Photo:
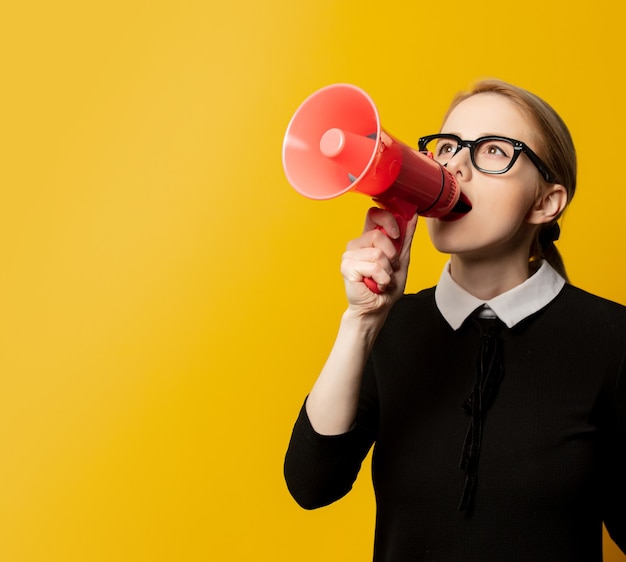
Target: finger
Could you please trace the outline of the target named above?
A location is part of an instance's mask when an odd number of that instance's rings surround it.
[[[378,248],[389,258],[394,258],[398,252],[394,243],[387,234],[378,228],[364,232],[359,238],[349,241],[346,247],[348,251],[357,251],[362,248]]]
[[[380,263],[368,261],[362,261],[355,259],[347,259],[342,261],[341,272],[345,280],[352,283],[363,283],[364,279],[368,278],[373,280],[382,292],[393,282],[392,273]]]
[[[409,254],[414,237],[418,221],[418,215],[416,214],[406,223],[406,229],[402,248],[400,254],[401,254],[401,258]]]
[[[394,272],[394,267],[383,251],[378,248],[370,247],[366,248],[361,248],[355,251],[346,251],[342,258],[341,269],[342,273],[348,280],[357,282],[366,277],[373,278],[378,284],[388,285]]]
[[[400,228],[393,214],[388,210],[376,207],[372,207],[368,211],[365,222],[364,231],[369,231],[378,228],[382,228],[389,238],[396,240],[400,235]]]
[[[352,265],[357,264],[369,263],[376,264],[390,274],[394,271],[393,263],[382,249],[370,246],[352,251],[348,250],[344,253],[342,260]]]

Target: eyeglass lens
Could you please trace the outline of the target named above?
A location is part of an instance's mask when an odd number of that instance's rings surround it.
[[[513,144],[505,140],[486,139],[472,146],[474,163],[477,167],[487,171],[498,172],[506,169],[515,155],[515,152]],[[426,146],[427,151],[432,152],[435,160],[442,164],[446,165],[459,150],[459,143],[455,138],[443,138],[432,139]]]

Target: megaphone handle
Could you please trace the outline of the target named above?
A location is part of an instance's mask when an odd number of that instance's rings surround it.
[[[392,211],[396,220],[401,233],[398,238],[394,239],[390,237],[398,253],[401,251],[406,233],[407,224],[409,219],[405,218],[405,214]],[[383,292],[378,288],[378,284],[371,278],[364,278],[363,281],[369,290],[377,294],[381,294]],[[376,228],[388,236],[387,232],[380,225]],[[414,214],[414,211],[411,216]]]

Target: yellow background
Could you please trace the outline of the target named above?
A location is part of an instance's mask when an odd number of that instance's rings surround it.
[[[0,560],[9,562],[269,560],[273,561],[370,560],[374,509],[367,466],[350,496],[323,511],[304,512],[289,498],[282,479],[282,459],[295,416],[325,357],[345,302],[337,265],[346,240],[359,233],[369,199],[352,194],[323,204],[301,198],[285,182],[280,157],[283,133],[294,110],[314,90],[336,81],[364,87],[376,102],[387,130],[412,145],[421,134],[435,132],[452,95],[478,78],[496,76],[528,88],[549,100],[569,123],[580,154],[580,190],[565,220],[561,246],[573,283],[626,304],[624,254],[626,187],[622,138],[625,128],[621,0],[576,4],[566,0],[428,5],[412,1],[328,0],[210,1],[26,1],[4,6],[0,24],[2,87],[0,110],[1,251],[0,354]],[[444,258],[432,251],[422,224],[415,243],[409,291],[435,283]],[[606,561],[626,560],[608,541]]]

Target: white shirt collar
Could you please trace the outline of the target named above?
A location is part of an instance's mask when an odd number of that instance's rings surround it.
[[[455,330],[459,328],[468,316],[478,308],[482,306],[493,311],[498,318],[510,328],[547,305],[556,297],[565,284],[565,280],[544,260],[537,272],[521,284],[506,292],[486,301],[476,298],[458,285],[452,278],[450,274],[450,261],[445,266],[435,292],[436,303],[441,313],[450,326]]]

